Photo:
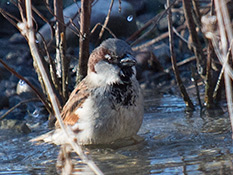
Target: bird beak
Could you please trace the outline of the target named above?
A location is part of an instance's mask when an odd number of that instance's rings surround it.
[[[120,60],[120,64],[123,66],[132,66],[136,65],[136,61],[134,57],[132,55],[128,54]]]

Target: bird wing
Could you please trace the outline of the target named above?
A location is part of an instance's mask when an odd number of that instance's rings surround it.
[[[90,93],[90,92],[86,84],[86,79],[83,79],[78,85],[72,92],[68,100],[64,106],[62,110],[61,114],[63,121],[66,125],[73,125],[78,121],[79,117],[75,112],[78,108],[82,107],[82,106],[84,102],[88,97]],[[57,121],[56,123],[56,127],[59,127],[59,125]]]

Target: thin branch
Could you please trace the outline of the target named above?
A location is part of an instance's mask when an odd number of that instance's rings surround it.
[[[180,34],[178,32],[175,27],[172,27],[173,31],[181,40],[182,41],[188,45],[189,45],[193,47],[194,47],[192,43],[191,43],[187,40]]]
[[[214,47],[215,52],[220,62],[224,67],[225,65],[225,72],[226,70],[228,74],[231,78],[232,80],[233,78],[233,70],[229,64],[224,61],[226,61],[223,57],[220,51],[219,47],[217,43],[217,41],[214,35],[211,36],[212,42],[212,43]]]
[[[193,47],[193,50],[195,55],[197,59],[197,69],[199,74],[201,75],[205,75],[206,67],[206,60],[203,53],[202,48],[200,41],[198,37],[198,35],[195,29],[196,29],[195,23],[191,13],[190,13],[192,9],[191,4],[191,0],[182,0],[183,4],[184,13],[185,17],[189,32],[192,42],[195,47]]]
[[[168,7],[168,8],[161,12],[144,24],[144,26],[140,29],[134,33],[126,40],[127,42],[132,41],[136,39],[137,39],[137,41],[133,41],[135,42],[130,45],[134,45],[138,43],[140,39],[139,40],[139,35],[144,31],[150,26],[153,24],[153,27],[145,34],[140,37],[140,38],[144,38],[146,36],[153,30],[154,30],[154,29],[163,16],[167,13],[168,9],[170,9],[170,7],[172,7],[173,4],[175,4],[176,0],[172,2],[171,6]]]
[[[158,42],[168,37],[170,35],[168,34],[170,33],[166,32],[157,37],[141,45],[134,47],[133,48],[134,51],[140,50],[146,47],[148,47],[156,43],[157,42]],[[186,28],[186,24],[182,25],[177,28],[177,31],[180,31]]]
[[[176,79],[178,85],[182,96],[185,103],[187,107],[191,109],[192,110],[194,110],[194,106],[191,100],[188,95],[188,94],[184,86],[179,73],[178,68],[176,64],[176,60],[174,50],[173,32],[172,25],[172,16],[170,8],[168,11],[168,17],[167,15],[168,21],[168,25],[169,39],[169,43],[171,55],[171,60],[173,69]],[[170,7],[170,0],[167,0],[167,6]]]
[[[18,9],[19,9],[22,21],[23,22],[18,22],[17,24],[18,28],[21,33],[21,35],[23,35],[26,39],[29,44],[28,38],[28,34],[27,30],[28,31],[26,23],[27,23],[27,20],[25,16],[26,15],[25,4],[25,0],[21,0],[23,1],[18,1]],[[43,91],[46,95],[50,95],[48,94],[47,94],[43,80],[41,76],[41,73],[38,67],[38,66],[35,61],[33,61],[33,65],[36,72],[38,76],[38,79],[41,85]],[[42,63],[45,64],[45,62]]]
[[[196,16],[199,24],[200,24],[201,19],[201,15],[199,10],[200,8],[199,2],[195,0],[192,0],[193,8]]]
[[[224,71],[226,67],[226,65],[227,65],[231,55],[231,46],[233,43],[233,41],[231,41],[230,47],[229,47],[227,55],[227,58],[222,66],[222,68],[219,74],[219,76],[214,90],[213,97],[215,99],[216,99],[218,91],[219,91],[220,85],[221,82],[223,77]]]
[[[15,71],[15,70],[10,67],[1,59],[0,58],[0,63],[10,72],[16,76],[18,78],[22,80],[28,84],[29,86],[35,93],[41,101],[45,106],[45,107],[48,111],[50,114],[52,111],[50,105],[44,98],[42,94],[26,79]]]
[[[49,22],[46,17],[39,12],[39,10],[38,10],[33,6],[32,5],[32,10],[44,21],[47,23],[49,23]]]
[[[112,9],[114,1],[115,0],[111,0],[110,6],[108,12],[107,16],[106,17],[103,25],[99,34],[99,39],[98,37],[99,41],[102,37],[105,29],[108,23]]]
[[[87,64],[89,56],[89,49],[90,31],[90,26],[91,8],[91,1],[87,0],[81,0],[81,6],[80,25],[80,32],[81,34],[79,40],[79,68],[77,78],[77,83],[81,81],[87,74]]]
[[[63,9],[63,1],[61,0],[54,0],[54,11],[56,22],[55,34],[56,42],[56,55],[57,71],[58,77],[61,78],[62,82],[61,84],[62,86],[62,90],[61,95],[63,100],[63,104],[68,98],[68,70],[69,60],[65,58],[66,42],[65,35],[65,31],[66,29],[64,24]]]
[[[80,29],[75,25],[75,23],[73,22],[73,19],[69,19],[69,22],[74,27],[75,30],[73,30],[71,27],[70,29],[72,29],[72,32],[74,32],[75,35],[77,36],[80,37],[81,34],[80,32]],[[75,31],[75,30],[77,30]],[[76,31],[78,31],[76,32]]]
[[[212,108],[214,107],[213,98],[213,82],[211,70],[212,60],[213,54],[214,52],[213,47],[211,42],[209,40],[208,44],[207,53],[207,58],[206,73],[205,90],[205,104],[207,108]]]
[[[48,48],[46,42],[44,38],[41,34],[41,33],[38,32],[38,33],[40,36],[42,40],[45,52],[48,58],[49,64],[49,68],[51,76],[51,78],[53,82],[54,86],[58,91],[59,92],[61,92],[61,89],[58,79],[56,72],[56,70],[54,62],[51,57],[49,53]]]
[[[17,18],[6,11],[4,9],[0,8],[0,13],[11,23],[14,27],[18,28],[17,23],[18,22],[20,22],[19,18],[18,20]]]
[[[43,0],[46,7],[49,12],[52,16],[56,16],[55,15],[52,9],[49,4],[49,1],[45,0]]]
[[[7,109],[7,113],[6,111],[1,117],[0,115],[0,120],[4,119],[6,116],[18,107],[23,104],[33,101],[39,101],[39,99],[38,98],[34,98],[32,99],[28,99],[20,102],[8,110]]]
[[[73,132],[67,127],[65,127],[60,114],[59,105],[51,84],[47,75],[40,56],[38,52],[37,46],[35,42],[35,33],[33,28],[32,17],[31,19],[32,14],[31,7],[31,2],[30,0],[26,0],[27,22],[25,25],[27,25],[26,29],[28,30],[26,31],[29,43],[29,48],[30,46],[31,53],[39,68],[40,69],[43,80],[45,83],[46,89],[48,92],[51,103],[56,117],[58,121],[60,126],[67,137],[68,140],[70,144],[75,151],[80,157],[96,174],[101,175],[103,174],[99,169],[94,163],[93,161],[89,160],[85,154],[83,152],[80,146],[75,142],[74,143],[74,139],[70,133],[71,132]]]
[[[41,60],[42,60],[39,54],[38,49],[36,43],[35,37],[35,33],[33,27],[32,18],[31,20],[32,15],[31,6],[31,2],[30,0],[26,0],[26,8],[27,14],[26,12],[27,18],[27,20],[25,25],[27,25],[27,35],[29,43],[28,42],[32,56],[34,59],[39,68],[48,93],[49,95],[50,100],[52,104],[52,106],[56,116],[60,116],[59,108],[60,108],[57,102],[57,99],[54,92],[50,82],[47,74],[46,73],[44,66]]]
[[[202,107],[201,97],[200,99],[200,93],[197,81],[197,74],[195,72],[196,68],[195,70],[194,66],[191,66],[192,77],[192,81],[193,81],[195,86],[197,98],[200,108],[202,109],[203,105]]]
[[[181,61],[176,64],[178,67],[181,66],[182,66],[192,61],[195,61],[196,59],[196,57],[194,56],[192,56],[188,58]],[[163,71],[168,72],[170,72],[168,71],[172,69],[172,66],[169,67]]]
[[[222,56],[224,60],[224,62],[227,62],[227,47],[229,40],[230,42],[233,40],[233,36],[232,29],[230,25],[230,21],[228,12],[226,6],[225,1],[221,0],[215,0],[215,8],[217,16],[220,34],[222,50]],[[225,86],[226,92],[226,96],[228,108],[228,111],[231,123],[232,130],[233,132],[233,106],[232,87],[232,81],[227,71],[224,71]],[[233,54],[233,49],[231,45],[231,51]],[[227,66],[226,65],[226,70],[227,70]],[[233,139],[233,134],[232,137]]]
[[[60,53],[62,64],[62,83],[61,81],[62,87],[62,93],[63,103],[67,101],[69,94],[68,96],[69,91],[68,91],[69,75],[69,66],[70,62],[69,59],[65,56],[66,44],[65,34],[63,32],[61,33],[60,34],[60,40],[59,47],[59,51],[61,54]]]
[[[90,33],[91,36],[93,34],[99,25],[100,26],[101,26],[105,28],[105,30],[106,30],[115,38],[117,38],[115,34],[106,26],[104,27],[101,23],[97,23],[93,28]]]

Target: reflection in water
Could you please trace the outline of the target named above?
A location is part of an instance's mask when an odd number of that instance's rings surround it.
[[[145,109],[145,116],[143,126],[138,134],[146,140],[136,145],[115,149],[106,148],[96,149],[86,149],[91,157],[105,174],[166,174],[210,174],[230,174],[233,169],[233,165],[232,161],[233,151],[230,128],[230,124],[227,113],[220,111],[213,111],[210,116],[205,113],[200,114],[199,110],[189,113],[185,112],[185,106],[181,98],[173,96],[158,96],[151,94],[146,94]],[[0,174],[56,174],[55,167],[58,150],[57,146],[44,144],[40,145],[33,145],[28,142],[29,139],[47,131],[40,131],[47,126],[40,127],[40,129],[35,128],[33,133],[27,135],[16,133],[12,131],[0,130]],[[75,156],[76,168],[82,171],[77,174],[92,174],[89,168],[85,165],[81,163],[79,159]]]

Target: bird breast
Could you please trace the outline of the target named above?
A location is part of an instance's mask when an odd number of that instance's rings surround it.
[[[83,103],[83,107],[78,109],[75,112],[80,116],[79,121],[75,127],[78,127],[81,132],[79,133],[80,142],[86,144],[110,143],[115,140],[131,136],[137,133],[141,125],[143,114],[143,110],[141,107],[143,102],[142,96],[140,93],[139,88],[136,81],[136,84],[114,84],[110,86],[100,87],[92,90],[90,95],[87,100]]]

